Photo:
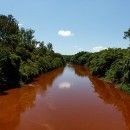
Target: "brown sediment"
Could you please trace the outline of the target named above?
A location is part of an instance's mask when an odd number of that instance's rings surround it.
[[[130,130],[130,96],[121,92],[95,76],[91,76],[88,69],[84,67],[75,65],[68,65],[68,66],[57,69],[40,76],[40,77],[36,78],[34,82],[22,88],[14,89],[7,91],[7,95],[0,96],[0,130]]]

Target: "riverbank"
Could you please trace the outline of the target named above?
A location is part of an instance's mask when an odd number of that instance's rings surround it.
[[[108,48],[110,49],[103,50],[99,52],[92,53],[86,52],[80,52],[71,57],[70,60],[71,62],[79,65],[83,65],[88,67],[89,68],[90,68],[92,75],[97,76],[102,79],[109,82],[110,83],[116,86],[116,88],[120,89],[120,90],[125,92],[126,93],[130,93],[130,66],[129,53],[128,49],[114,48]]]
[[[7,91],[7,94],[0,97],[0,130],[41,130],[45,129],[62,130],[107,130],[126,130],[130,129],[130,117],[129,119],[130,113],[129,109],[130,107],[130,96],[118,90],[113,87],[108,86],[105,82],[103,82],[96,76],[92,76],[86,67],[81,66],[77,65],[66,65],[68,66],[58,68],[56,69],[41,75],[38,77],[31,83],[21,88],[17,88],[13,89]]]
[[[1,33],[0,38],[0,85],[2,85],[0,90],[8,89],[22,86],[22,85],[30,82],[36,77],[43,73],[45,73],[52,70],[65,65],[66,63],[64,57],[60,54],[53,51],[53,47],[52,43],[49,43],[45,44],[42,40],[41,42],[36,40],[34,36],[35,31],[31,29],[19,28],[18,23],[18,21],[11,15],[6,16],[4,15],[0,15],[0,29]]]

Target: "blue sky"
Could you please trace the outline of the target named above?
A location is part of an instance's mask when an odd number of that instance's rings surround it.
[[[35,38],[39,41],[44,41],[46,45],[50,41],[53,45],[54,51],[59,53],[66,54],[74,54],[80,51],[91,51],[89,52],[97,51],[103,48],[113,47],[117,47],[126,48],[130,44],[129,40],[123,40],[124,31],[127,31],[130,26],[130,0],[0,0],[0,13],[5,15],[12,14],[19,22],[21,24],[20,27],[30,28],[35,30]]]

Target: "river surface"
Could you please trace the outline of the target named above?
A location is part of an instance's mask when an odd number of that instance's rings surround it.
[[[100,80],[96,77],[91,76],[87,68],[75,65],[67,65],[66,67],[62,67],[42,75],[34,80],[31,84],[29,84],[22,88],[18,88],[7,91],[5,95],[0,96],[0,130],[130,130],[130,95],[125,94],[112,87]]]

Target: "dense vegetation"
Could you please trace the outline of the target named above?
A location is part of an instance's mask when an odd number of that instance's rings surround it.
[[[130,51],[129,49],[113,48],[108,48],[108,49],[100,51],[100,52],[91,53],[87,52],[80,52],[71,57],[70,61],[73,63],[81,65],[84,65],[90,68],[92,75],[97,76],[106,80],[111,83],[115,85],[117,85],[118,88],[128,93],[130,93]]]
[[[0,86],[1,84],[0,88],[1,90],[3,85],[4,85],[8,88],[19,86],[25,83],[29,82],[35,77],[42,73],[44,73],[51,70],[59,67],[64,65],[65,61],[62,55],[54,52],[53,47],[51,43],[49,43],[45,46],[44,42],[40,42],[35,39],[34,36],[34,30],[30,29],[20,28],[19,29],[18,22],[12,15],[4,16],[6,15],[0,15]]]
[[[45,46],[44,42],[37,41],[34,37],[34,30],[30,29],[20,28],[18,24],[18,21],[11,15],[6,16],[4,15],[0,15],[0,86],[0,92],[4,87],[8,88],[17,87],[29,82],[33,80],[32,79],[40,74],[44,73],[64,65],[66,61],[81,65],[84,65],[90,68],[93,76],[94,75],[100,77],[110,82],[115,85],[120,89],[129,93],[130,93],[130,53],[129,46],[127,49],[115,48],[108,48],[108,49],[93,53],[87,52],[80,52],[72,56],[73,55],[67,56],[62,56],[61,54],[53,52],[53,47],[51,43],[46,44]],[[124,32],[124,38],[126,39],[130,39],[130,28],[128,31]]]

